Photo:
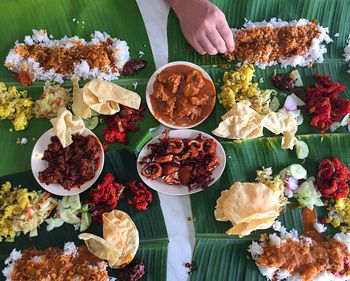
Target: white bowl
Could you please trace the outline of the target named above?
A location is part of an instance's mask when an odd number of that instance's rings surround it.
[[[206,78],[214,84],[211,78],[207,72],[204,69],[197,65],[189,62],[183,61],[174,61],[176,62],[171,62],[157,69],[153,74],[149,80],[147,85],[146,92],[146,99],[147,105],[152,115],[162,124],[170,128],[177,129],[187,129],[192,128],[200,124],[207,119],[211,112],[209,113],[207,117],[192,125],[188,126],[177,126],[173,124],[165,122],[165,121],[160,118],[157,118],[153,110],[150,99],[150,96],[153,92],[153,85],[155,81],[158,74],[166,68],[171,66],[178,65],[183,65],[191,67],[201,72],[205,78]]]
[[[161,177],[155,180],[151,180],[140,173],[145,164],[140,164],[140,161],[150,153],[148,146],[150,144],[157,143],[164,136],[158,135],[146,144],[143,148],[139,154],[137,161],[137,168],[139,175],[146,185],[159,192],[170,195],[187,195],[199,192],[206,189],[199,189],[189,190],[188,186],[180,185],[170,185],[165,183]],[[219,179],[223,172],[225,168],[226,162],[226,155],[224,150],[220,143],[216,139],[209,135],[200,131],[194,130],[185,129],[183,130],[174,130],[169,132],[169,137],[188,138],[196,138],[200,133],[204,136],[209,138],[214,139],[217,144],[216,153],[219,158],[219,164],[213,171],[212,175],[213,179],[207,188],[215,183]]]
[[[45,170],[48,166],[48,162],[43,160],[42,160],[45,150],[47,150],[48,146],[51,142],[51,137],[54,136],[53,129],[46,131],[37,141],[33,149],[31,157],[31,166],[32,172],[37,182],[47,191],[53,194],[61,196],[67,196],[79,194],[90,188],[96,181],[100,175],[103,169],[104,163],[104,157],[103,148],[101,143],[95,134],[90,130],[85,128],[82,134],[83,136],[92,135],[98,140],[101,147],[102,152],[99,166],[95,174],[94,178],[88,181],[83,184],[78,188],[73,188],[69,190],[65,189],[62,185],[58,184],[47,184],[40,182],[39,177],[39,172]]]

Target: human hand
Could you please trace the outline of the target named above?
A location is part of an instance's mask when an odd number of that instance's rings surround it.
[[[189,43],[196,51],[202,55],[206,54],[213,55],[220,53],[232,52],[234,49],[234,42],[232,32],[228,25],[227,21],[223,12],[216,6],[207,0],[168,0],[168,1],[174,10],[180,21],[182,32]]]

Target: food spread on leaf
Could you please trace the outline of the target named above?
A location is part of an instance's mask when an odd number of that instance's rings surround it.
[[[116,38],[113,38],[105,32],[95,31],[91,36],[91,40],[87,42],[86,40],[76,36],[68,38],[67,35],[61,39],[51,39],[46,30],[33,30],[33,36],[25,36],[24,43],[16,42],[14,48],[9,51],[5,61],[5,66],[10,70],[17,73],[18,79],[24,85],[29,85],[34,81],[38,80],[51,81],[63,83],[63,79],[71,78],[74,75],[83,79],[89,79],[96,78],[108,80],[112,80],[116,79],[122,74],[130,75],[135,70],[145,67],[145,61],[141,67],[140,62],[129,64],[130,60],[129,48],[126,42]],[[126,66],[127,70],[123,71]]]
[[[261,68],[279,64],[283,67],[292,66],[308,66],[314,63],[322,63],[324,60],[324,55],[327,51],[325,44],[332,42],[328,34],[328,28],[323,27],[315,20],[310,21],[306,19],[293,20],[289,22],[280,19],[272,18],[268,21],[254,22],[246,20],[246,22],[241,29],[232,29],[235,43],[235,50],[231,53],[226,53],[225,57],[229,59],[235,58],[242,62],[254,64]]]
[[[216,98],[216,91],[213,82],[206,78],[200,70],[186,65],[173,65],[164,69],[157,75],[153,85],[153,91],[150,96],[151,110],[155,118],[171,125],[182,127],[192,126],[197,124],[209,116],[214,107]]]

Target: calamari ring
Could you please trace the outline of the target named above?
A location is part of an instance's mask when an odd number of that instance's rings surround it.
[[[164,181],[165,183],[170,185],[175,184],[175,185],[180,184],[180,183],[179,179],[175,177],[175,174],[171,174],[173,175],[169,175],[164,177]]]
[[[187,151],[187,152],[181,155],[179,155],[175,156],[175,160],[182,161],[186,159],[187,159],[192,156],[191,151]]]
[[[152,162],[153,163],[146,164],[141,171],[141,174],[146,177],[152,180],[154,180],[162,176],[162,168],[160,164]]]
[[[157,163],[161,163],[172,162],[174,157],[175,156],[171,154],[167,154],[169,155],[159,156],[154,157],[153,161]]]
[[[216,154],[215,156],[213,156],[211,161],[208,163],[207,167],[207,171],[211,172],[213,170],[219,165],[219,158]]]
[[[194,149],[198,151],[202,151],[203,149],[203,143],[197,140],[191,140],[188,144],[192,150],[193,149]]]
[[[162,175],[164,176],[171,175],[179,171],[180,167],[176,165],[170,164],[165,164],[162,169],[163,169]]]
[[[203,149],[205,153],[210,154],[214,154],[216,150],[217,146],[216,142],[212,139],[206,138],[205,140],[204,138],[203,145]]]
[[[182,139],[180,138],[170,138],[166,141],[168,141],[168,147],[166,151],[168,153],[178,154],[182,152],[184,148],[184,143]]]

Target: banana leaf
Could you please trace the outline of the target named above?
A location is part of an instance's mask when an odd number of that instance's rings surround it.
[[[119,202],[117,208],[126,212],[130,215],[138,228],[140,239],[140,246],[136,256],[142,258],[145,263],[146,276],[144,280],[166,280],[167,248],[168,241],[166,229],[160,205],[158,194],[152,190],[153,201],[146,212],[137,211],[123,200]],[[79,231],[75,231],[72,225],[66,224],[49,232],[46,231],[46,224],[45,222],[39,227],[38,236],[30,239],[25,234],[15,238],[15,242],[1,242],[0,251],[0,269],[4,268],[4,261],[8,256],[11,251],[15,248],[19,250],[32,247],[43,249],[54,246],[62,248],[65,242],[70,241],[75,242],[76,245],[80,245],[84,242],[78,239]],[[138,178],[136,167],[136,160],[134,155],[126,150],[120,150],[106,154],[106,164],[102,174],[98,181],[102,180],[103,175],[107,172],[110,172],[122,183]],[[30,171],[6,176],[0,178],[0,185],[9,180],[14,186],[21,185],[31,190],[42,190],[36,181]],[[98,224],[93,224],[86,232],[102,235],[102,226]],[[88,191],[81,194],[81,201],[87,200],[88,195]],[[109,275],[114,276],[115,272],[111,270]]]
[[[0,32],[2,36],[0,51],[0,80],[9,86],[14,85],[20,89],[27,90],[29,95],[35,100],[39,98],[42,93],[43,82],[39,81],[28,87],[20,87],[18,83],[3,64],[9,51],[13,47],[16,40],[23,42],[25,35],[30,35],[33,29],[45,29],[57,39],[66,35],[71,36],[77,35],[83,38],[90,39],[90,34],[97,30],[127,41],[132,58],[138,58],[140,51],[144,52],[142,59],[147,60],[148,64],[146,68],[129,77],[121,77],[113,82],[139,93],[145,103],[144,94],[148,79],[155,69],[152,53],[144,24],[137,5],[136,1],[110,0],[102,0],[98,1],[88,0],[71,1],[67,0],[28,0],[0,1]],[[29,170],[31,152],[37,139],[47,130],[51,127],[50,121],[32,118],[29,126],[26,130],[9,132],[12,127],[10,120],[0,120],[0,176],[23,171]],[[109,146],[109,150],[126,149],[132,151],[139,150],[141,145],[150,138],[149,129],[159,125],[146,108],[145,118],[140,124],[140,130],[129,134],[129,145],[113,144]],[[101,132],[107,125],[99,125],[94,131],[102,141]],[[17,145],[16,140],[26,138],[30,141],[25,145]],[[70,81],[66,81],[64,85],[70,89],[72,85]],[[132,84],[136,82],[136,89]]]
[[[30,169],[31,157],[32,150],[38,138],[46,131],[52,127],[51,123],[47,120],[41,119],[37,119],[33,117],[28,128],[23,131],[14,131],[10,132],[9,129],[13,127],[11,121],[7,120],[0,120],[0,145],[1,149],[0,168],[0,176],[28,170]],[[127,133],[129,142],[127,145],[118,143],[109,144],[109,151],[113,151],[121,149],[127,149],[132,152],[140,150],[145,143],[151,138],[150,128],[157,127],[158,123],[151,114],[148,109],[144,109],[145,117],[138,125],[140,131]],[[106,124],[99,124],[93,131],[102,142],[103,140],[102,131],[106,128]],[[29,90],[30,95],[35,99],[39,97],[42,92],[42,88],[37,87]],[[141,95],[143,104],[145,101],[144,94],[145,84],[140,84],[135,91]],[[15,143],[17,140],[23,138],[28,138],[28,143],[23,145]],[[124,86],[127,88],[134,90],[134,86]],[[104,119],[102,116],[99,120]]]
[[[218,6],[224,12],[228,22],[231,27],[240,28],[244,23],[246,19],[254,21],[268,20],[273,17],[289,20],[304,18],[311,20],[315,18],[322,26],[329,27],[331,38],[334,34],[339,33],[340,37],[334,37],[334,42],[327,45],[327,51],[324,63],[318,64],[311,68],[298,68],[305,86],[315,83],[316,79],[312,78],[312,74],[316,73],[329,74],[334,80],[344,84],[349,90],[350,86],[350,74],[346,72],[349,68],[349,63],[344,63],[343,58],[344,48],[350,31],[350,27],[347,23],[347,18],[350,11],[350,6],[348,2],[343,0],[328,1],[326,0],[315,1],[307,0],[294,0],[292,6],[289,0],[239,0],[235,1],[217,0],[211,1]],[[218,94],[222,85],[222,78],[225,71],[236,68],[236,62],[229,63],[220,56],[200,55],[190,48],[183,35],[180,28],[178,19],[172,10],[169,15],[168,22],[169,61],[174,61],[183,60],[193,62],[201,66],[207,71],[214,81]],[[259,82],[261,78],[264,81],[259,84],[262,89],[273,89],[272,80],[273,73],[288,73],[294,68],[288,67],[285,69],[278,66],[273,66],[264,70],[256,68],[254,81]],[[204,122],[197,128],[209,133],[216,127],[225,111],[220,104],[217,104],[211,116]],[[317,134],[321,131],[310,126],[310,117],[301,107],[304,118],[304,122],[298,129],[298,134]],[[280,90],[277,96],[283,106],[286,95],[293,92],[281,92]],[[340,95],[341,97],[350,98],[350,92],[348,90]],[[347,132],[346,128],[339,128],[337,132],[343,133]],[[265,136],[272,136],[267,131]],[[303,90],[296,88],[296,92]]]
[[[191,196],[191,205],[194,218],[194,223],[197,242],[194,253],[194,259],[198,270],[192,275],[192,280],[258,280],[258,269],[252,266],[253,262],[246,259],[248,255],[247,246],[252,240],[258,240],[261,233],[269,233],[272,229],[256,231],[242,239],[237,236],[229,236],[224,233],[230,228],[231,223],[216,221],[213,213],[216,205],[216,200],[220,197],[221,191],[228,189],[234,182],[239,181],[243,182],[255,180],[257,170],[263,167],[272,167],[274,173],[278,174],[280,170],[292,164],[302,164],[308,172],[308,176],[315,176],[319,162],[326,158],[337,157],[350,168],[350,152],[346,149],[350,144],[350,134],[332,134],[323,136],[313,135],[305,135],[297,137],[307,143],[310,150],[309,156],[304,161],[297,159],[295,151],[281,149],[280,139],[276,137],[263,138],[238,142],[222,142],[227,156],[227,164],[223,175],[218,182],[204,191]],[[302,233],[301,208],[288,207],[278,218],[287,229],[295,229]],[[319,221],[323,218],[325,211],[325,206],[317,209]],[[335,230],[329,226],[330,233],[334,234]]]

